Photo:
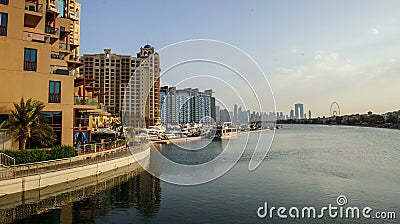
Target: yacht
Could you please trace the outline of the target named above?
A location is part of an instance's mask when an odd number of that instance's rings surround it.
[[[221,125],[217,126],[217,127],[215,130],[214,139],[228,139],[232,137],[237,136],[238,132],[238,130],[236,126],[231,122],[225,122]]]

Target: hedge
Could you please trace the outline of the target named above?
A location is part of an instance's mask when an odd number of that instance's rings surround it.
[[[17,165],[18,164],[22,164],[38,162],[52,160],[67,158],[73,157],[78,155],[78,153],[74,147],[70,146],[54,146],[51,150],[43,149],[38,149],[12,150],[8,150],[0,151],[2,153],[4,153],[14,158]]]

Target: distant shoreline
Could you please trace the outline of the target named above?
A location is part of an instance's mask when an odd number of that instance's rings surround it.
[[[205,137],[203,136],[200,136],[196,137],[187,137],[170,139],[160,140],[154,140],[150,142],[153,144],[168,144],[178,142],[179,142],[198,141],[204,139],[205,139]],[[248,131],[238,132],[238,136],[240,134],[252,133],[261,132],[269,129],[263,129],[261,130],[256,130]],[[210,139],[208,138],[206,138],[206,139]]]
[[[285,125],[293,124],[296,125],[307,125],[330,126],[339,126],[352,127],[356,127],[373,128],[383,129],[396,130],[400,130],[400,125],[396,127],[385,127],[377,125],[357,125],[339,124],[329,124],[311,123],[280,123],[278,124]]]

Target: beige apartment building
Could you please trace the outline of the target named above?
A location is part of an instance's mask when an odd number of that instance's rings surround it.
[[[104,113],[98,109],[99,105],[97,101],[100,91],[90,84],[95,80],[81,78],[79,74],[79,68],[83,65],[79,59],[80,33],[80,4],[73,0],[0,0],[0,115],[0,119],[6,119],[15,102],[19,102],[22,96],[25,100],[31,97],[46,104],[43,115],[47,117],[57,135],[57,144],[73,145],[75,136],[80,132],[87,132],[86,136],[90,137],[90,115]],[[17,143],[13,143],[15,149]]]
[[[140,52],[135,56],[120,55],[113,53],[111,49],[105,49],[103,54],[84,54],[81,61],[85,63],[80,72],[87,78],[94,79],[94,86],[103,93],[100,97],[100,101],[107,108],[108,112],[116,116],[120,116],[123,110],[125,114],[124,118],[130,117],[127,122],[134,127],[140,127],[154,125],[160,122],[160,62],[159,55],[151,45],[146,45],[140,48]]]

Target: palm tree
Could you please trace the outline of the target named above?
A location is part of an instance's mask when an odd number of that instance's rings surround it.
[[[56,136],[52,128],[46,121],[45,117],[41,116],[41,113],[45,106],[42,102],[36,100],[28,99],[25,103],[23,98],[21,98],[20,104],[14,103],[15,109],[11,111],[10,117],[5,121],[4,126],[8,128],[8,132],[15,141],[18,140],[19,144],[19,149],[25,149],[27,141],[32,138],[38,141],[43,145],[48,145],[53,144],[56,140]]]

